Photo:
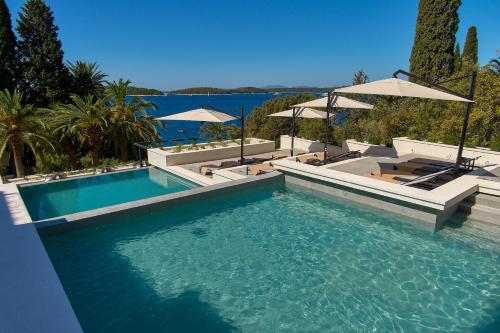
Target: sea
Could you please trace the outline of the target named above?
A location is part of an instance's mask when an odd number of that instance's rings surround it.
[[[243,108],[245,116],[249,115],[255,107],[261,107],[267,101],[271,99],[285,96],[285,94],[276,95],[272,94],[225,94],[223,95],[177,95],[155,96],[144,96],[143,98],[156,104],[158,109],[154,112],[151,109],[149,112],[156,117],[160,117],[199,108],[203,106],[216,109],[239,117],[241,114],[241,108]],[[182,121],[167,121],[164,128],[158,128],[163,140],[176,140],[200,137],[200,129],[203,124],[202,122]],[[239,121],[234,121],[236,125],[240,126]]]

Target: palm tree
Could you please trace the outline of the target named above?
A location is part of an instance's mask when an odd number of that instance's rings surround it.
[[[355,85],[363,84],[368,82],[369,80],[369,78],[367,74],[362,70],[358,70],[354,75],[352,80],[352,84]]]
[[[200,131],[201,135],[209,137],[209,138],[217,141],[222,140],[223,136],[227,134],[227,130],[226,126],[222,123],[214,122],[210,122],[203,125]]]
[[[155,126],[162,126],[161,122],[157,120],[152,116],[148,114],[147,109],[156,110],[156,104],[148,101],[141,97],[133,97],[127,98],[127,92],[130,81],[121,79],[117,82],[113,81],[108,83],[106,91],[110,112],[110,128],[109,128],[111,140],[115,148],[115,153],[123,161],[128,161],[128,154],[132,143],[136,141],[157,141],[160,137]]]
[[[104,130],[108,125],[108,112],[104,100],[98,99],[91,95],[84,98],[74,94],[69,96],[73,104],[61,104],[54,106],[53,111],[54,123],[59,124],[54,130],[55,133],[62,133],[65,135],[80,136],[83,142],[90,149],[92,157],[92,165],[95,169],[99,164],[99,160]]]
[[[495,73],[499,74],[500,72],[500,57],[495,58],[497,59],[491,59],[489,63],[490,70],[494,72]]]
[[[17,177],[24,177],[25,172],[22,160],[23,150],[25,146],[36,156],[36,150],[40,143],[52,146],[48,138],[43,131],[44,127],[40,115],[35,112],[37,110],[30,104],[22,105],[23,95],[15,89],[12,94],[6,89],[0,92],[0,157],[9,146],[13,154],[16,173]]]
[[[83,98],[89,95],[101,96],[104,91],[104,85],[103,87],[104,80],[107,75],[100,71],[99,66],[95,63],[86,62],[82,61],[77,61],[74,63],[68,62],[68,67],[70,71],[72,78],[73,87],[73,92]]]

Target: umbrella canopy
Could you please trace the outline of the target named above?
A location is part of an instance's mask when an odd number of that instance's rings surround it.
[[[430,99],[446,100],[450,101],[473,102],[471,100],[464,98],[445,92],[436,89],[430,88],[411,82],[395,78],[390,78],[388,79],[380,80],[358,85],[342,88],[335,89],[334,92],[339,93],[367,94],[406,97],[414,97]]]
[[[323,111],[317,110],[310,108],[297,108],[297,110],[295,110],[295,117],[307,118],[316,119],[326,119],[327,115],[327,113]],[[287,117],[292,118],[294,110],[290,109],[285,111],[274,113],[267,116],[274,117]],[[335,115],[333,114],[330,116],[332,117]]]
[[[212,122],[225,122],[234,120],[238,119],[238,118],[222,112],[204,108],[200,108],[198,109],[192,110],[171,115],[158,118],[156,120],[174,120],[189,121]]]
[[[333,108],[366,109],[373,109],[373,105],[354,100],[341,96],[335,96],[334,101]],[[328,97],[322,98],[303,103],[295,105],[293,106],[298,107],[304,107],[311,108],[313,107],[326,108],[328,101]]]

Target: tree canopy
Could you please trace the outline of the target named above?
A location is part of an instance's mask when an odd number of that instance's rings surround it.
[[[458,9],[462,0],[419,0],[415,37],[410,59],[410,72],[411,72],[421,77],[436,81],[449,76],[453,73],[455,39],[455,35],[458,29],[459,20],[458,15]]]
[[[474,65],[478,64],[478,49],[477,28],[474,26],[472,26],[468,29],[466,37],[462,57],[462,62]]]
[[[0,0],[0,90],[8,89],[10,90],[14,88],[15,50],[16,40],[12,28],[10,13],[8,8],[4,0]]]
[[[69,73],[63,62],[63,52],[61,43],[58,37],[58,29],[54,22],[53,13],[43,0],[28,0],[22,7],[17,24],[17,30],[19,38],[16,56],[19,69],[19,80],[18,85],[21,91],[25,95],[27,102],[35,104],[37,106],[44,106],[57,101],[66,99],[68,91],[69,81]]]

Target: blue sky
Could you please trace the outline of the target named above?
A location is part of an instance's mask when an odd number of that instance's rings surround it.
[[[355,70],[364,69],[372,80],[388,77],[397,68],[407,69],[413,40],[418,0],[299,1],[255,0],[216,1],[198,0],[157,1],[105,0],[45,0],[53,10],[67,60],[96,61],[111,79],[124,78],[132,80],[134,85],[157,88],[165,90],[195,86],[237,87],[244,86],[287,85],[329,86],[349,83]],[[500,30],[498,17],[500,0],[462,0],[459,31],[456,38],[462,46],[469,25],[477,25],[479,40],[479,60],[482,65],[495,56],[500,48]],[[23,0],[7,0],[14,22]]]

